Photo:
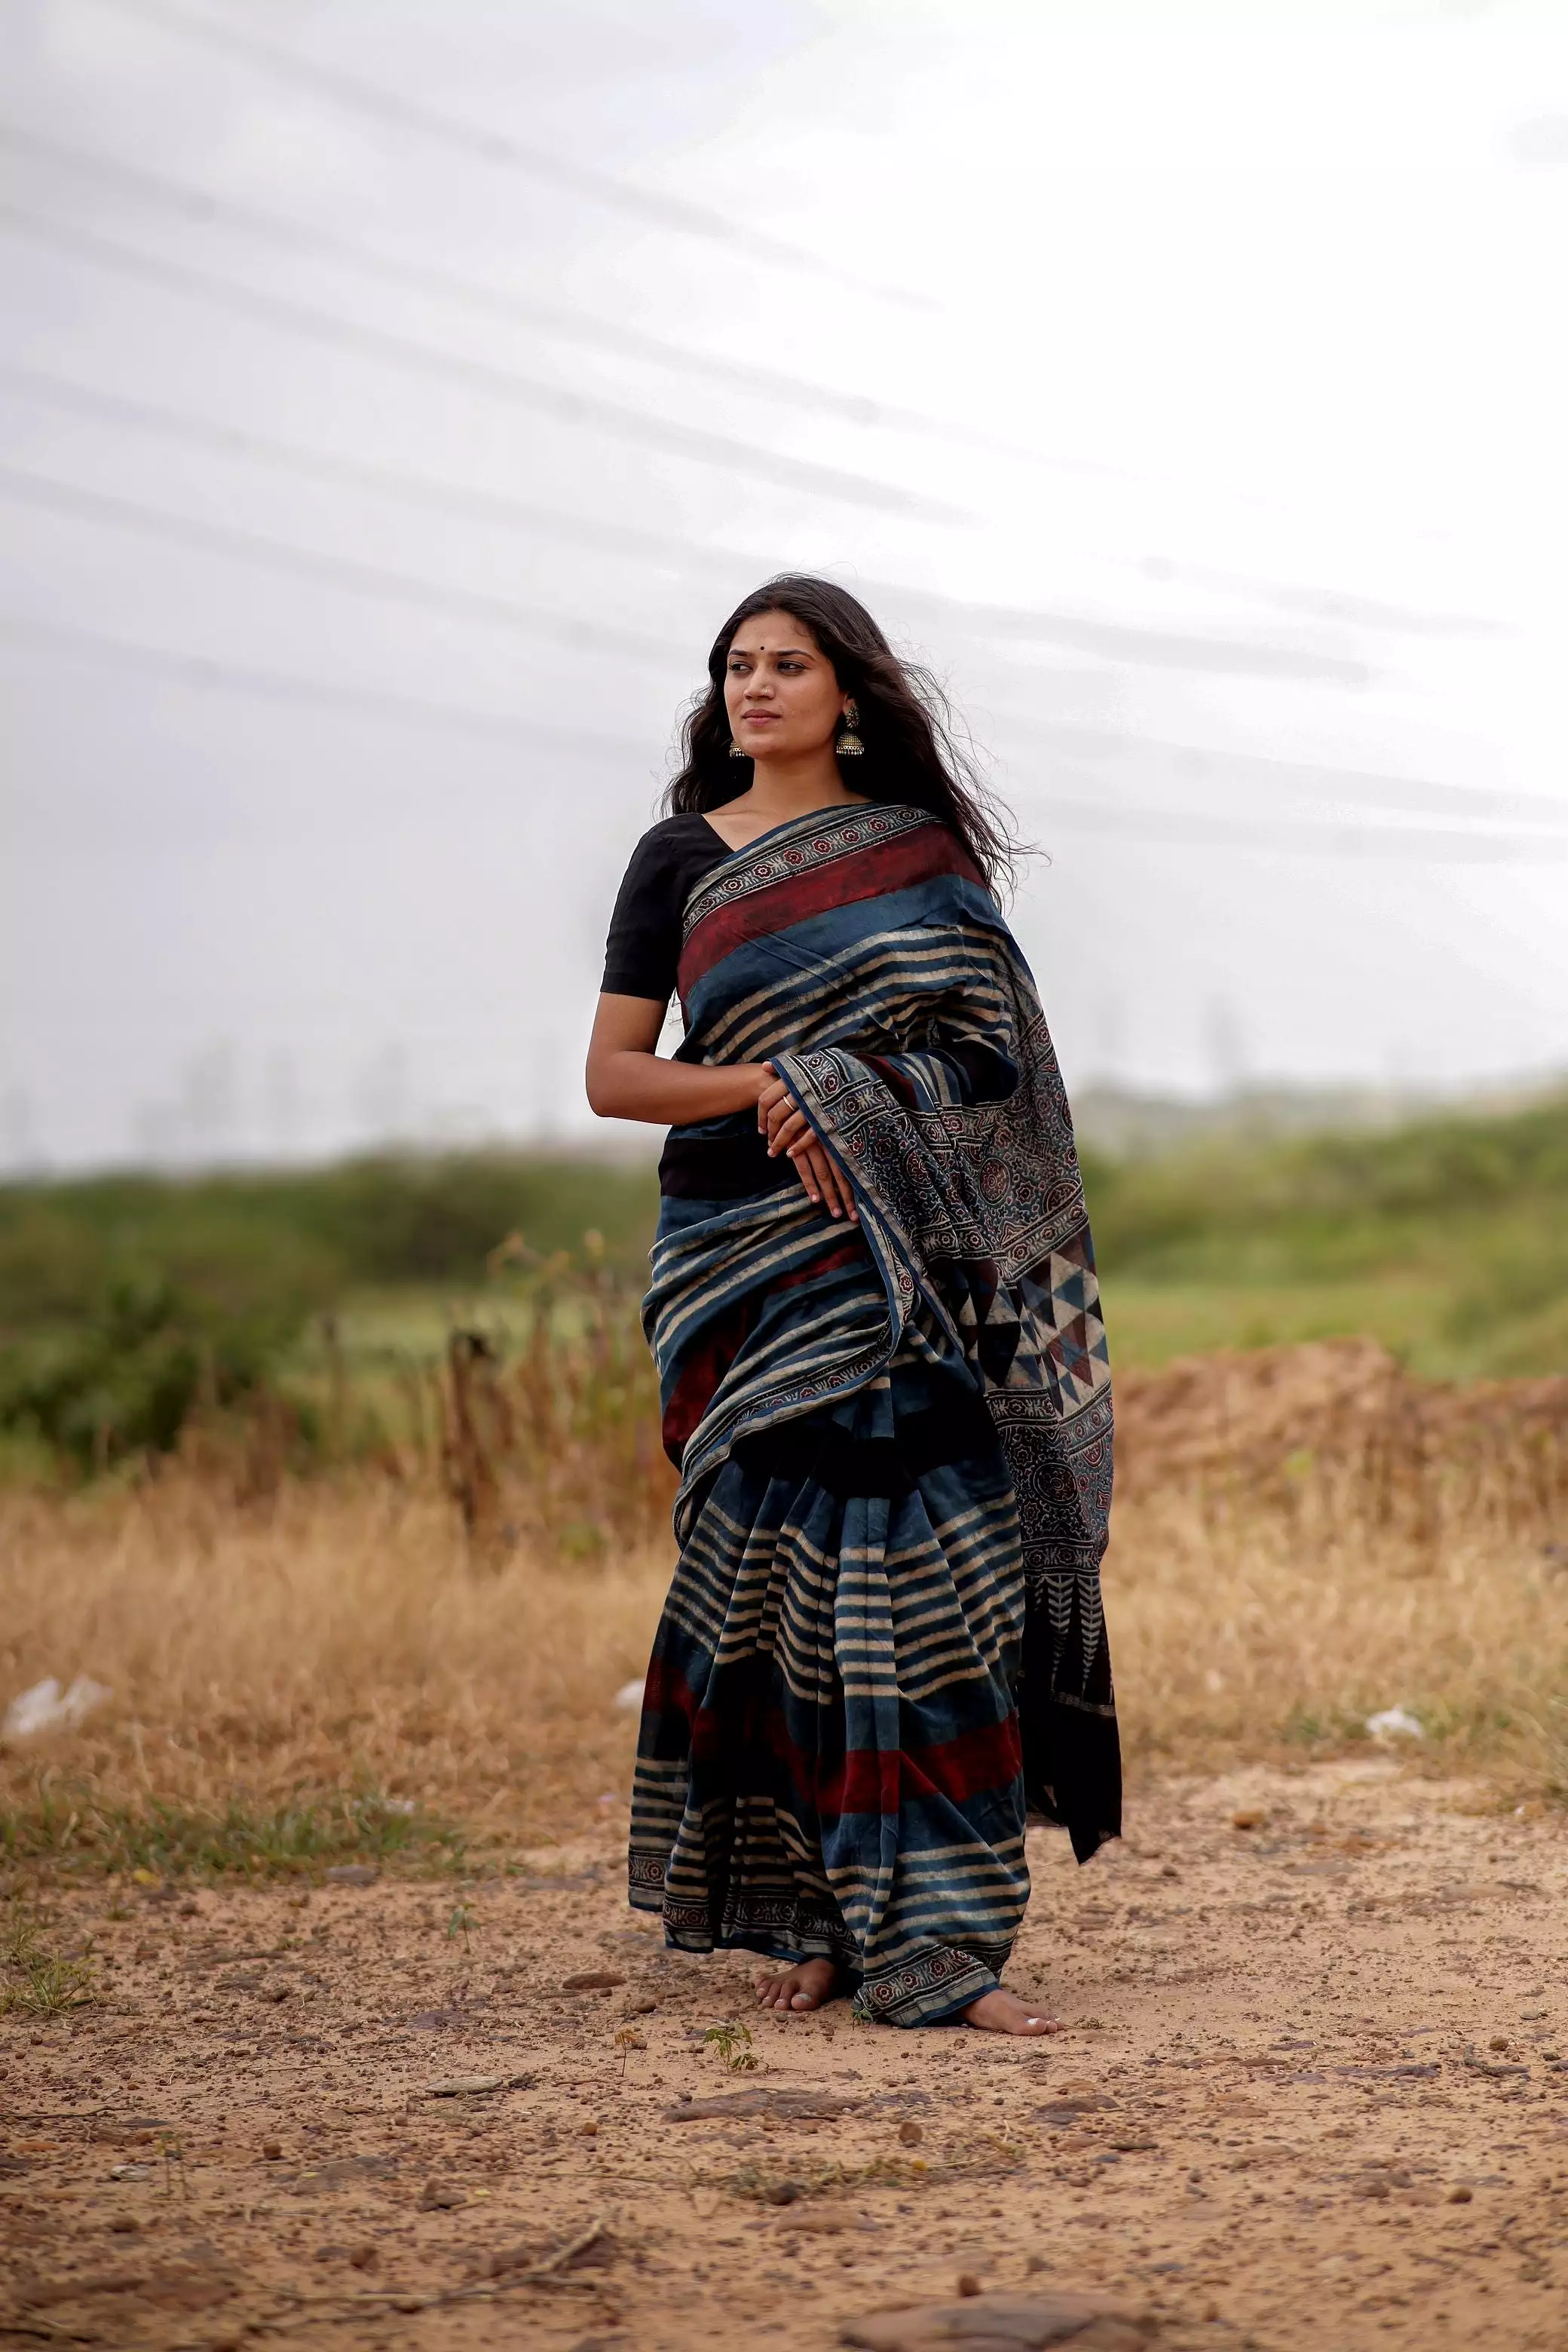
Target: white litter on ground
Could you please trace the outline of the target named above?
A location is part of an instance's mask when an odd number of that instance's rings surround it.
[[[623,1685],[615,1696],[614,1706],[618,1711],[640,1713],[644,1705],[645,1679],[640,1677]]]
[[[47,1677],[18,1695],[7,1708],[0,1732],[5,1738],[23,1739],[50,1732],[75,1728],[95,1709],[112,1695],[109,1687],[79,1674],[64,1691],[57,1677]]]
[[[1366,1717],[1365,1729],[1372,1737],[1384,1739],[1401,1738],[1424,1738],[1424,1727],[1415,1716],[1402,1706],[1394,1706]]]

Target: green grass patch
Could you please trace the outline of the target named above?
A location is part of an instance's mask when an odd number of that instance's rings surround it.
[[[97,1976],[89,1949],[65,1955],[51,1949],[44,1941],[44,1923],[37,1913],[14,1896],[0,1931],[0,2015],[58,2016],[94,1999]]]
[[[31,1803],[0,1811],[0,1857],[10,1863],[94,1876],[124,1875],[148,1883],[187,1877],[200,1880],[296,1878],[317,1879],[330,1867],[358,1863],[414,1874],[451,1872],[462,1868],[468,1845],[460,1829],[379,1795],[329,1794],[277,1807],[254,1806],[232,1798],[221,1811],[205,1811],[153,1800],[136,1808],[104,1804],[87,1791],[73,1792],[43,1787]]]

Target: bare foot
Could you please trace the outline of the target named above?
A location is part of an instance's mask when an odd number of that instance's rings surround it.
[[[960,2012],[966,2023],[979,2029],[1022,2036],[1053,2035],[1063,2031],[1060,2021],[1027,2008],[1015,1995],[999,1988],[981,1997]]]
[[[837,1986],[837,1971],[832,1962],[820,1958],[796,1963],[774,1976],[757,1979],[756,1986],[759,2006],[767,2009],[799,2011],[814,2011],[833,1997]]]

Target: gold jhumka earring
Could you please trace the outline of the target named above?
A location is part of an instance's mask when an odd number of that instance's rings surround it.
[[[856,731],[860,721],[857,703],[852,698],[846,707],[843,716],[845,731],[837,739],[835,748],[837,755],[855,757],[864,755],[865,745]]]
[[[732,737],[729,749],[729,757],[738,759],[743,759],[750,756]]]

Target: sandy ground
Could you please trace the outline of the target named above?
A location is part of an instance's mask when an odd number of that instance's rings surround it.
[[[1080,1873],[1058,1838],[1031,1838],[1036,1894],[1011,1979],[1045,1994],[1068,2030],[1049,2043],[858,2026],[842,2003],[813,2019],[765,2020],[749,2009],[750,1964],[670,1957],[622,1902],[616,1811],[502,1884],[333,1885],[315,1892],[95,1892],[67,1899],[67,1927],[111,1956],[100,2001],[62,2020],[1,2019],[0,2342],[216,2348],[254,2340],[416,2352],[482,2344],[640,2352],[754,2343],[818,2352],[893,2304],[982,2291],[1104,2290],[1139,2322],[1122,2340],[1186,2347],[1568,2347],[1568,1847],[1558,1822],[1487,1814],[1474,1792],[1371,1763],[1155,1787],[1131,1807],[1128,1839]],[[754,2071],[731,2071],[704,2029],[749,2015]],[[479,2076],[503,2086],[437,2095],[437,2085]]]

